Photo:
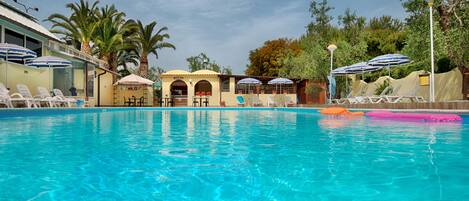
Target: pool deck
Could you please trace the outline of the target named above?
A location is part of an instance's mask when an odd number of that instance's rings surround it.
[[[302,111],[315,112],[326,107],[335,106],[346,107],[353,111],[371,111],[382,110],[398,112],[418,112],[441,113],[452,113],[456,114],[469,115],[469,107],[462,109],[426,108],[422,107],[410,108],[401,108],[397,106],[393,107],[367,107],[371,105],[360,105],[320,105],[312,106],[290,107],[202,107],[204,108],[196,107],[101,107],[79,108],[4,108],[0,108],[0,117],[2,114],[9,116],[13,114],[14,116],[18,115],[25,116],[23,115],[42,113],[54,113],[59,112],[63,114],[81,112],[100,112],[115,111],[138,110],[172,111],[179,111],[190,110],[194,111],[201,110],[220,110],[224,111],[243,110],[281,111],[300,112]]]
[[[462,113],[469,113],[469,101],[463,101],[459,102],[448,102],[426,103],[390,103],[368,104],[349,104],[337,105],[335,106],[343,107],[351,109],[372,110],[391,110],[395,111],[424,112],[439,112]]]

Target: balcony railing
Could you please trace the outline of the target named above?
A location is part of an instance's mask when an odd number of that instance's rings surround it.
[[[102,68],[108,68],[108,66],[106,62],[102,60],[96,58],[90,55],[84,53],[80,51],[75,48],[70,46],[63,43],[57,42],[58,41],[49,40],[47,46],[49,49],[67,54],[86,61],[93,63],[97,65]]]

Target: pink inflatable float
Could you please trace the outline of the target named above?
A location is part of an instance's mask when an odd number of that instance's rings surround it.
[[[426,113],[397,113],[386,111],[374,111],[366,113],[366,116],[376,119],[381,119],[402,120],[413,121],[434,122],[449,122],[462,121],[461,117],[455,114],[448,114]]]

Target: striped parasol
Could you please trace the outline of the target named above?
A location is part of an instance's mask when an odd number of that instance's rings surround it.
[[[379,56],[374,58],[369,61],[368,60],[368,65],[372,66],[391,67],[409,63],[411,62],[410,58],[404,55],[398,54],[387,54],[385,55]]]
[[[26,62],[26,65],[41,68],[41,67],[45,67],[49,68],[49,85],[50,89],[52,87],[51,80],[52,69],[59,68],[71,68],[72,66],[72,62],[58,57],[50,56],[44,56]]]
[[[33,51],[23,47],[13,44],[4,43],[0,43],[0,58],[2,58],[6,60],[18,61],[22,61],[35,58],[37,57],[37,54]]]

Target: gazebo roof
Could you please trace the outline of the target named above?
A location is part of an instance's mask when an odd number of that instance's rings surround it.
[[[114,84],[117,85],[152,85],[155,83],[152,81],[139,76],[132,74],[121,79]]]

